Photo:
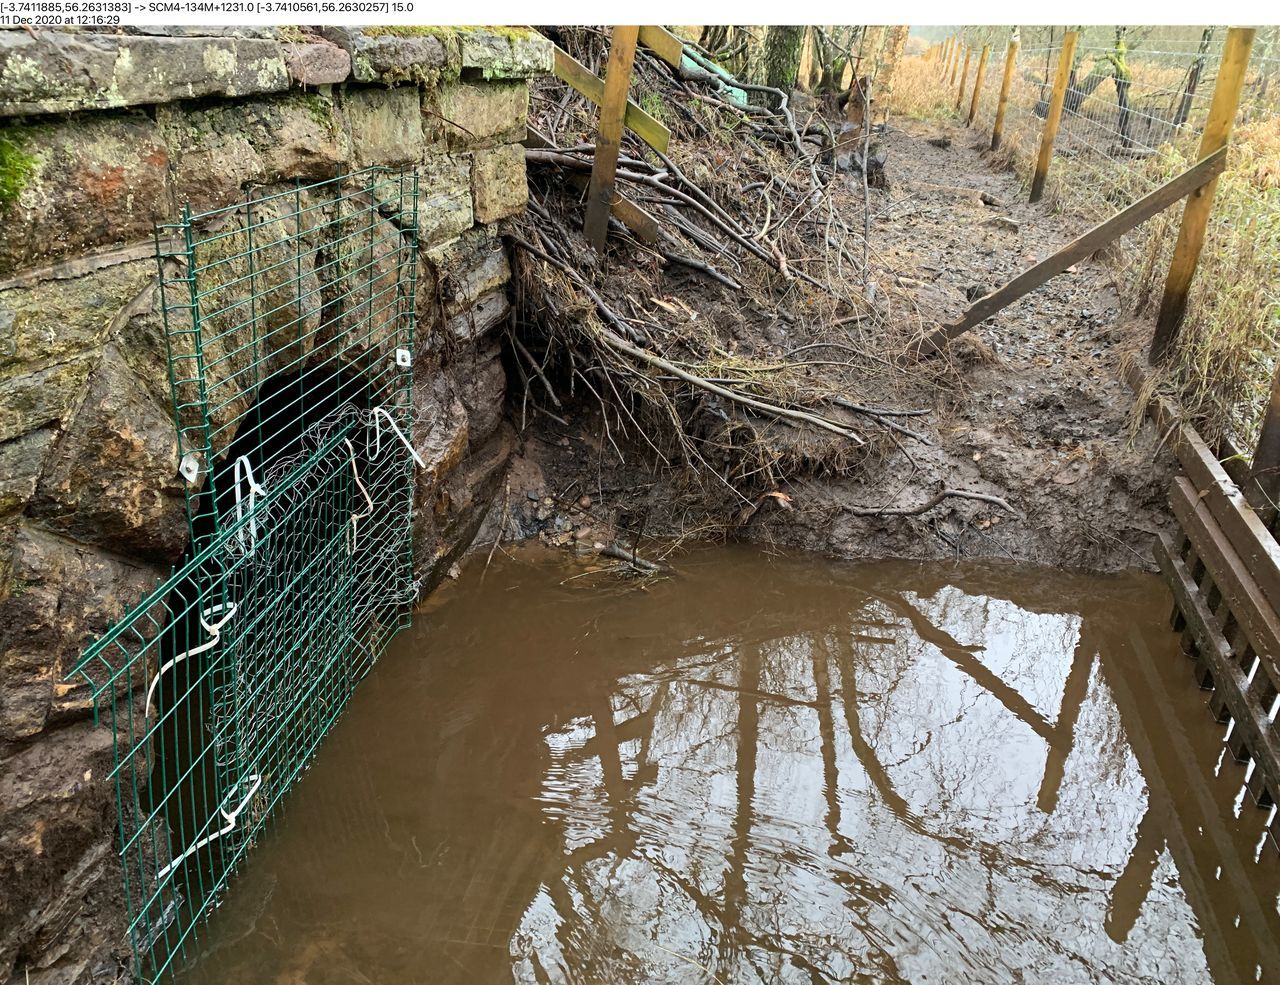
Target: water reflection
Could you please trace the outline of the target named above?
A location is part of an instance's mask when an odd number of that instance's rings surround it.
[[[839,565],[722,548],[685,558],[677,577],[644,590],[602,591],[546,557],[525,555],[467,571],[368,680],[215,920],[189,982],[672,982],[1251,981],[1277,973],[1276,852],[1252,862],[1262,812],[1230,809],[1242,772],[1232,764],[1213,775],[1222,733],[1203,711],[1164,620],[1166,597],[1155,578],[1088,579],[996,567]]]

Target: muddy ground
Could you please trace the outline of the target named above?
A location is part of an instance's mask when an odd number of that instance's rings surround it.
[[[532,413],[513,383],[511,415],[521,431],[521,446],[477,548],[490,551],[495,540],[534,536],[567,546],[640,543],[649,538],[721,536],[805,548],[845,557],[955,558],[996,557],[1073,569],[1153,568],[1150,547],[1154,534],[1168,525],[1166,492],[1174,460],[1149,427],[1133,428],[1133,395],[1121,377],[1122,361],[1140,348],[1149,328],[1125,320],[1107,266],[1095,258],[1013,304],[956,346],[945,369],[935,364],[904,375],[887,374],[867,360],[865,373],[846,375],[857,402],[928,412],[896,420],[930,440],[930,445],[898,435],[860,450],[857,467],[801,473],[744,497],[714,483],[691,486],[679,469],[662,466],[642,443],[606,433],[599,404],[583,399],[556,414]],[[894,118],[876,138],[887,151],[888,188],[870,190],[872,276],[892,317],[917,326],[954,318],[971,300],[991,290],[1084,230],[1085,223],[1030,204],[1017,176],[992,162],[978,133],[953,124]],[[668,266],[659,273],[662,294],[714,319],[731,345],[783,359],[797,341],[785,312],[736,303],[732,293],[683,268]],[[924,503],[945,488],[999,497],[1013,512],[989,501],[949,498],[919,515],[873,515],[880,508],[906,510]],[[852,225],[862,225],[862,183],[858,174],[840,174],[837,193]],[[793,428],[775,425],[776,440],[801,445],[808,438]],[[710,500],[729,524],[707,522]],[[614,258],[610,276],[625,283],[626,272]]]

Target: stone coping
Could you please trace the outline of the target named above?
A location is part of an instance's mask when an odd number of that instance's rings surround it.
[[[323,27],[314,29],[284,28],[195,28],[133,29],[111,33],[75,29],[32,32],[0,28],[0,117],[32,116],[148,105],[212,96],[239,97],[350,81],[390,85],[428,83],[457,78],[520,79],[551,73],[553,44],[533,31],[500,27]]]

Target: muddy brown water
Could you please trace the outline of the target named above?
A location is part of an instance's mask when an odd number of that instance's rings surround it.
[[[1230,760],[1167,624],[1169,596],[1154,576],[1087,577],[991,564],[842,563],[721,546],[679,556],[675,576],[639,588],[531,548],[471,564],[430,602],[366,681],[206,930],[182,981],[205,983],[700,982],[1243,982],[1280,980],[1280,874],[1274,846],[1258,844],[1264,812],[1238,796],[1244,769]]]

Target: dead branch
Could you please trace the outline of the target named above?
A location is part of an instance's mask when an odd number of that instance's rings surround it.
[[[1021,514],[1000,497],[970,491],[953,489],[944,489],[923,503],[913,507],[889,508],[887,504],[880,507],[850,506],[845,509],[854,515],[865,516],[913,516],[923,514],[948,498],[961,498],[986,502],[998,506],[1014,517],[1021,518]]]

